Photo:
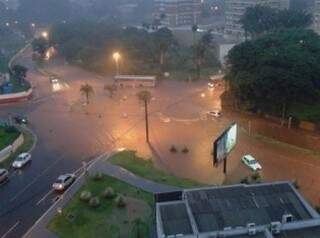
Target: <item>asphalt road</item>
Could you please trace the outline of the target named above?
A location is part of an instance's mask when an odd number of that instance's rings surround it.
[[[72,128],[68,134],[65,130],[69,125],[63,125],[63,121],[69,116],[66,111],[61,112],[61,103],[56,103],[56,98],[59,98],[59,90],[67,89],[69,85],[65,84],[57,90],[53,88],[48,79],[35,70],[35,67],[31,61],[29,51],[24,56],[19,59],[19,63],[26,65],[30,70],[28,76],[35,88],[35,98],[30,102],[26,102],[13,105],[4,105],[0,106],[0,119],[5,120],[11,115],[19,114],[27,116],[30,121],[29,128],[33,130],[38,137],[38,142],[32,154],[32,163],[21,170],[16,170],[10,169],[10,177],[7,183],[0,185],[0,238],[12,238],[21,237],[49,207],[60,195],[52,191],[51,185],[60,174],[74,171],[82,166],[82,161],[88,161],[109,148],[110,143],[106,137],[104,131],[92,130],[91,132],[89,119],[84,122],[88,126],[84,130],[88,138],[94,138],[81,143],[83,135],[77,134],[82,125],[77,123],[78,129]],[[71,122],[75,119],[71,118]]]

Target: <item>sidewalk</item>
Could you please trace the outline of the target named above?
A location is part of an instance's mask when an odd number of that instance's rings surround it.
[[[176,191],[180,188],[165,185],[153,182],[137,176],[130,172],[118,166],[113,165],[106,160],[114,154],[110,153],[111,154],[99,156],[87,169],[89,172],[89,174],[94,174],[98,172],[101,172],[105,174],[116,178],[131,185],[151,193],[165,192],[172,191]],[[72,198],[75,194],[85,183],[84,172],[82,173],[73,185],[48,209],[28,231],[22,238],[59,238],[55,235],[46,228],[47,225],[57,213],[57,209],[64,207]],[[83,172],[85,170],[82,168]]]

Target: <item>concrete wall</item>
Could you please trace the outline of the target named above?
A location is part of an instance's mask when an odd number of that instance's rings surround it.
[[[17,93],[13,93],[0,95],[0,104],[2,104],[16,102],[24,101],[30,99],[32,96],[32,88],[31,88],[27,91]]]
[[[13,143],[2,150],[0,152],[0,162],[2,162],[6,159],[12,154],[10,153],[14,153],[19,147],[20,146],[24,143],[24,137],[22,133],[20,135]]]

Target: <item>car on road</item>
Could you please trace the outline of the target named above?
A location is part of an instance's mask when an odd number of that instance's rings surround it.
[[[51,76],[50,78],[49,76],[49,79],[52,84],[58,83],[59,81],[59,79],[55,77]]]
[[[208,84],[208,88],[213,89],[215,86],[216,85],[212,82],[209,82]]]
[[[16,160],[12,163],[12,167],[16,169],[20,169],[26,165],[31,162],[31,154],[27,153],[23,153],[19,155]]]
[[[20,124],[28,124],[28,119],[26,117],[20,116],[14,116],[13,118],[15,122],[15,123]]]
[[[60,175],[56,181],[54,182],[52,186],[54,190],[59,191],[63,191],[69,187],[75,180],[76,176],[73,174],[63,174],[65,175]]]
[[[251,155],[246,155],[242,157],[242,162],[254,171],[258,171],[262,169],[262,167],[258,161]]]
[[[212,117],[218,118],[221,117],[222,114],[220,110],[211,110],[213,111],[208,111],[207,114]]]
[[[9,174],[7,170],[5,169],[0,168],[0,184],[8,180],[8,176]]]

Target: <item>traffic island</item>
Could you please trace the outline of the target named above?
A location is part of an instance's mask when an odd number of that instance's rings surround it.
[[[85,183],[82,187],[71,200],[53,219],[48,226],[51,231],[57,234],[60,238],[75,237],[81,238],[90,237],[106,237],[110,238],[123,237],[138,237],[145,238],[149,237],[149,229],[153,220],[153,214],[154,200],[152,194],[141,190],[117,179],[104,175],[94,175],[87,178]]]

